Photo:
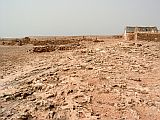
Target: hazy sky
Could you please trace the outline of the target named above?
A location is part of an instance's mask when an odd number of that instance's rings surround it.
[[[154,25],[160,27],[160,0],[0,0],[0,37],[20,37],[34,35],[77,35],[98,34],[102,35],[109,34],[119,34],[123,33],[124,26],[129,25],[153,26]]]

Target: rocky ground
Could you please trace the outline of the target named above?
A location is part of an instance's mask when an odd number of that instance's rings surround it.
[[[96,119],[105,120],[160,120],[160,42],[134,41],[125,41],[122,39],[117,40],[111,39],[101,41],[81,41],[80,43],[81,47],[73,50],[57,50],[50,52],[45,52],[39,53],[30,51],[33,47],[32,45],[16,46],[0,46],[0,120],[45,120],[49,119],[58,120],[98,120]]]

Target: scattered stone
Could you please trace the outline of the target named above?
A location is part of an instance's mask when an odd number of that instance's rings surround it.
[[[74,92],[73,90],[69,90],[67,93],[67,95]]]
[[[86,69],[91,70],[93,70],[93,67],[91,66],[86,66]]]
[[[57,93],[52,94],[48,95],[47,99],[48,98],[52,98],[57,96]]]
[[[38,53],[44,52],[48,52],[55,51],[55,46],[50,46],[46,45],[48,46],[43,46],[33,47],[33,52],[40,52]]]
[[[20,113],[17,117],[18,120],[31,120],[33,118],[31,114],[27,112],[23,113]]]
[[[143,45],[139,43],[135,44],[138,46],[136,47],[141,47]]]
[[[87,59],[86,62],[91,62],[93,60],[91,59]]]
[[[129,46],[134,46],[136,44],[134,43],[129,43]]]
[[[67,71],[71,69],[68,68],[63,68],[63,71]]]
[[[1,79],[4,79],[4,76],[0,76]]]
[[[97,40],[93,40],[93,42],[103,42],[105,41],[101,40],[95,39]]]
[[[142,81],[141,78],[129,78],[129,80],[138,81],[136,82],[141,82]]]
[[[48,116],[47,118],[52,119],[53,119],[55,114],[57,113],[53,111],[49,111]]]
[[[49,104],[46,108],[45,106],[45,110],[50,110],[55,109],[55,105],[53,104]]]
[[[1,108],[0,118],[5,119],[19,119],[23,120],[38,119],[44,119],[65,120],[74,119],[72,120],[85,119],[91,120],[102,119],[106,120],[109,119],[140,119],[141,117],[144,119],[158,119],[159,114],[158,110],[159,106],[159,93],[160,89],[159,84],[159,58],[159,42],[129,41],[118,42],[113,40],[107,40],[103,41],[106,44],[98,43],[102,41],[91,39],[88,41],[82,41],[79,37],[80,43],[74,43],[75,38],[70,38],[73,44],[67,44],[68,40],[59,41],[60,43],[50,40],[52,41],[46,44],[45,42],[36,43],[43,46],[35,46],[38,52],[49,52],[40,54],[28,53],[24,53],[20,51],[21,47],[18,48],[18,52],[17,51],[10,57],[4,56],[5,60],[0,59],[2,64],[5,63],[2,67],[0,79],[2,83],[0,87],[1,92],[7,93],[1,96],[0,97],[0,110]],[[25,60],[21,62],[22,56],[23,56]],[[55,50],[50,46],[54,46]],[[18,54],[18,57],[14,55]],[[6,53],[4,52],[7,56],[7,50]],[[18,62],[18,66],[16,66]],[[6,94],[11,93],[13,94]]]
[[[5,99],[7,101],[14,100],[14,97],[12,96],[6,96]]]

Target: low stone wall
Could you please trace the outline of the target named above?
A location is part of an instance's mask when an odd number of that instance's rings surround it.
[[[3,39],[0,41],[0,45],[12,45],[10,46],[17,45],[21,46],[24,45],[32,43],[31,42],[29,37],[24,37],[26,38],[8,38],[10,39],[7,38]]]
[[[160,43],[160,33],[128,33],[124,35],[124,39],[127,40],[139,40],[152,41],[159,41]]]
[[[82,47],[80,44],[68,44],[66,45],[52,45],[38,46],[34,46],[33,48],[33,52],[40,52],[38,53],[45,52],[51,52],[57,50],[63,51],[66,50],[73,50],[78,49]]]
[[[64,39],[60,40],[43,40],[39,41],[41,40],[36,40],[32,41],[32,43],[34,46],[43,45],[48,45],[46,44],[55,45],[59,45],[72,44],[78,44],[79,42],[79,40],[74,40],[70,39],[62,40]]]
[[[137,40],[141,40],[150,41],[159,41],[160,43],[160,33],[137,33]]]
[[[135,34],[133,33],[126,33],[128,34],[124,35],[124,39],[127,40],[135,40]]]

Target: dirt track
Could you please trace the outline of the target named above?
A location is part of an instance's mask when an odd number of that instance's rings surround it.
[[[103,42],[81,41],[80,43],[83,47],[73,50],[58,50],[51,52],[36,53],[28,51],[33,47],[29,45],[19,46],[0,46],[0,119],[5,120],[9,119],[18,120],[16,119],[25,120],[44,120],[48,119],[59,120],[95,120],[99,119],[104,120],[159,120],[160,116],[160,42],[134,41],[125,41],[121,39],[117,40],[109,39]]]

